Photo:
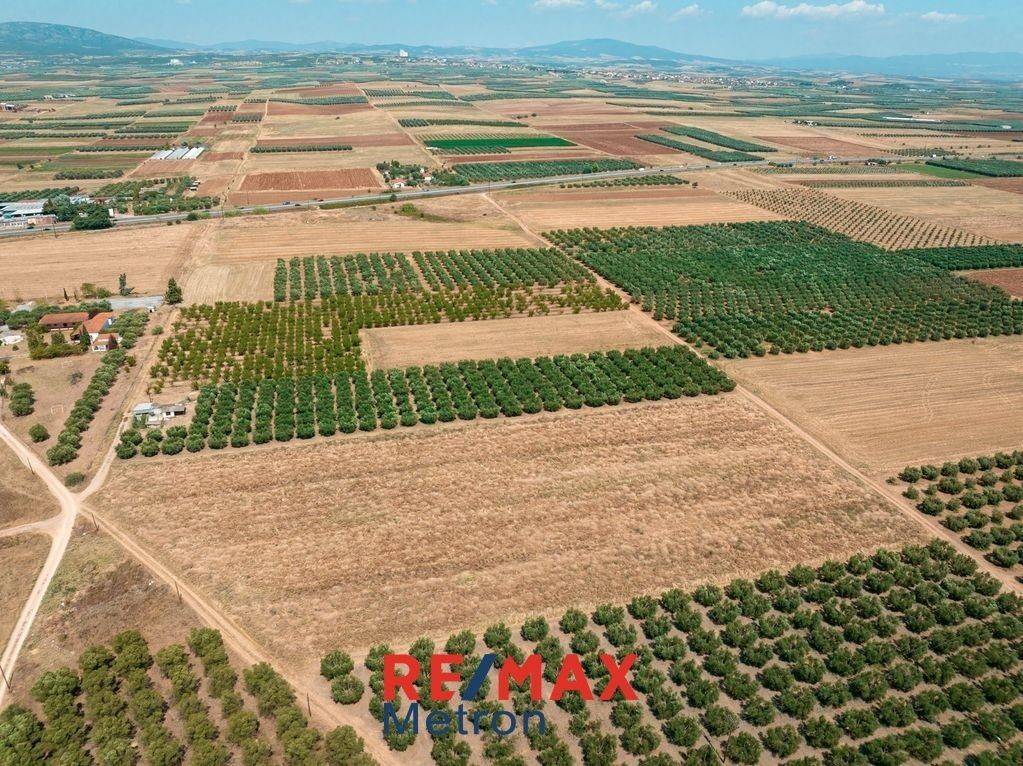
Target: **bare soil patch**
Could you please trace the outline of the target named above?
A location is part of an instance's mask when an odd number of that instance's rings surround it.
[[[200,161],[211,162],[226,160],[242,160],[245,156],[245,152],[241,151],[215,151],[211,152],[204,152],[199,158]]]
[[[273,172],[257,173],[246,175],[240,187],[242,191],[350,189],[362,187],[377,187],[379,183],[372,170],[368,168],[359,169],[288,172]]]
[[[974,280],[999,287],[1012,295],[1023,299],[1023,268],[1006,268],[999,269],[984,270],[961,272],[962,275]]]
[[[807,137],[764,135],[755,135],[756,139],[770,143],[792,147],[807,155],[832,155],[839,156],[844,155],[861,157],[866,156],[872,156],[878,153],[879,149],[866,145],[824,136]]]
[[[972,454],[990,454],[1001,449],[1019,449],[1023,414],[1017,403],[1023,399],[1023,337],[1010,337],[932,342],[739,361],[726,365],[729,374],[756,392],[852,462],[870,472],[887,475],[909,464],[917,465]]]
[[[266,114],[270,116],[297,115],[344,115],[372,109],[370,105],[364,104],[318,105],[312,105],[272,101],[268,104]]]
[[[595,150],[617,155],[638,155],[649,154],[654,146],[649,142],[636,138],[637,129],[627,128],[623,130],[612,131],[608,130],[558,130],[557,134],[576,143],[587,146]],[[665,149],[665,156],[674,156],[675,153]]]
[[[391,368],[459,361],[463,359],[480,359],[532,357],[664,345],[664,336],[649,320],[633,311],[570,314],[481,321],[365,329],[360,332],[363,354],[372,368]]]
[[[922,537],[917,527],[742,397],[729,395],[580,413],[541,415],[531,419],[411,431],[333,443],[120,465],[97,503],[158,556],[213,597],[277,655],[307,662],[340,645],[355,649],[381,640],[401,640],[540,613],[559,614],[565,606],[624,600],[636,594],[738,576]]]
[[[265,139],[257,142],[258,147],[317,146],[318,145],[345,144],[355,147],[379,147],[402,146],[414,144],[413,140],[406,134],[397,132],[375,134],[285,138]]]
[[[972,183],[989,188],[1017,194],[1023,194],[1023,178],[992,178],[988,179],[975,179],[970,182]]]
[[[7,642],[46,558],[50,543],[48,536],[35,534],[4,538],[0,536],[0,646],[6,646]]]

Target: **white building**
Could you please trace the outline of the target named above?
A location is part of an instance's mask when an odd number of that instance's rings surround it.
[[[32,218],[43,214],[43,210],[46,200],[42,199],[36,200],[26,200],[18,202],[0,203],[0,217],[6,220]]]

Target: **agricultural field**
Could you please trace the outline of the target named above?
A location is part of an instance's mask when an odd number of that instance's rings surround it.
[[[49,551],[49,539],[46,535],[34,534],[24,534],[13,536],[0,536],[0,646],[6,644],[21,612],[21,608],[29,594]]]
[[[244,625],[275,652],[307,664],[340,645],[349,649],[518,618],[538,611],[553,616],[568,606],[622,600],[657,589],[755,574],[764,568],[869,550],[891,539],[921,540],[919,529],[742,397],[727,395],[608,408],[581,416],[569,410],[515,421],[409,429],[311,445],[305,449],[242,450],[147,463],[137,460],[118,463],[111,481],[98,499],[98,509],[134,529],[143,543],[230,607]],[[613,536],[607,534],[608,507],[617,508]],[[507,547],[507,539],[529,540],[524,546]],[[556,582],[542,573],[558,570]],[[598,561],[602,577],[591,576]],[[274,539],[272,548],[256,541]]]
[[[5,446],[0,451],[0,496],[0,531],[24,524],[43,520],[56,514],[59,509],[42,484],[23,464],[15,454]]]
[[[1018,576],[1023,575],[1023,562],[1019,543],[1023,538],[1023,525],[1018,523],[1023,517],[1023,452],[1015,451],[950,460],[937,465],[907,466],[897,476],[904,489],[903,495],[922,513],[935,518],[991,563]]]
[[[1003,334],[1023,334],[1023,306],[999,290],[965,280],[914,258],[892,258],[880,249],[803,222],[760,222],[743,224],[691,227],[556,231],[548,234],[550,239],[626,291],[636,303],[659,319],[675,321],[675,332],[698,348],[706,346],[714,359],[759,356]]]
[[[1023,162],[1007,160],[970,158],[946,158],[929,160],[926,164],[941,168],[946,168],[995,177],[1017,177],[1023,175]]]
[[[1011,336],[896,345],[835,352],[740,360],[723,367],[736,381],[754,391],[864,471],[885,478],[908,465],[957,459],[964,454],[984,454],[1017,449],[1023,418],[1013,404],[1023,392],[1019,371],[1023,362],[1023,337]]]
[[[706,189],[671,186],[659,190],[646,186],[616,185],[604,188],[576,188],[554,191],[522,191],[499,193],[492,196],[501,206],[533,230],[542,231],[570,228],[645,225],[649,226],[672,225],[692,225],[719,222],[738,222],[762,220],[776,220],[782,217],[752,205],[742,203]],[[659,180],[665,176],[652,176]]]
[[[962,276],[982,282],[1000,288],[1009,294],[1017,298],[1023,299],[1023,268],[994,268],[981,271],[968,271],[962,272]]]
[[[971,233],[997,242],[1023,242],[1023,199],[1018,195],[974,185],[965,188],[947,187],[922,188],[909,195],[901,189],[837,189],[830,191],[833,195],[850,201],[877,207],[896,215],[906,216],[942,227]],[[962,241],[954,244],[970,244]]]
[[[571,175],[634,169],[638,167],[633,161],[619,159],[595,159],[504,162],[482,163],[468,163],[458,164],[455,168],[458,174],[469,182],[476,183],[490,181],[511,180],[550,176]]]
[[[942,225],[922,218],[891,211],[876,205],[808,189],[789,189],[776,190],[742,189],[726,192],[730,196],[745,203],[759,206],[783,216],[807,221],[889,250],[897,249],[986,245],[998,243],[995,239],[976,233]],[[861,193],[872,203],[877,200],[878,190],[872,189]],[[906,199],[908,195],[898,189],[889,198]],[[957,195],[963,191],[956,188],[952,194]],[[912,207],[919,212],[917,205],[911,202]]]
[[[367,329],[360,331],[361,350],[369,370],[459,362],[464,359],[479,360],[503,357],[531,357],[638,348],[663,345],[666,340],[663,332],[633,311],[614,311],[601,313],[561,314],[479,322],[468,322]]]

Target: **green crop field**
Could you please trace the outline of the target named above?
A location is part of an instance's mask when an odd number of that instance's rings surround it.
[[[1018,267],[1023,267],[1023,245],[992,245],[988,246],[935,248],[903,250],[903,253],[920,259],[926,262],[950,271]]]
[[[910,256],[893,256],[882,250],[807,223],[787,221],[684,227],[557,231],[548,234],[548,238],[622,288],[656,318],[675,320],[675,332],[698,346],[705,345],[728,358],[919,341],[1023,333],[1023,302],[1011,300],[1002,290],[966,280]]]
[[[580,159],[578,160],[555,160],[483,163],[466,163],[457,165],[453,169],[456,173],[471,182],[479,182],[539,178],[551,176],[586,174],[613,171],[636,169],[640,166],[629,160],[611,159]]]
[[[495,150],[506,150],[514,148],[553,147],[576,146],[573,142],[555,136],[541,135],[521,136],[499,135],[469,135],[467,136],[447,136],[423,138],[424,144],[432,149],[455,153],[469,150],[473,153],[489,153]]]
[[[973,173],[985,176],[1000,177],[1014,177],[1023,176],[1023,162],[1006,160],[970,158],[949,158],[928,160],[925,165]]]

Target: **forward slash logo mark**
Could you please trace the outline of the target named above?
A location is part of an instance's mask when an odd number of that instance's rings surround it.
[[[483,655],[480,663],[468,682],[464,693],[461,695],[463,700],[470,701],[475,701],[485,680],[496,663],[496,655],[491,653]]]

